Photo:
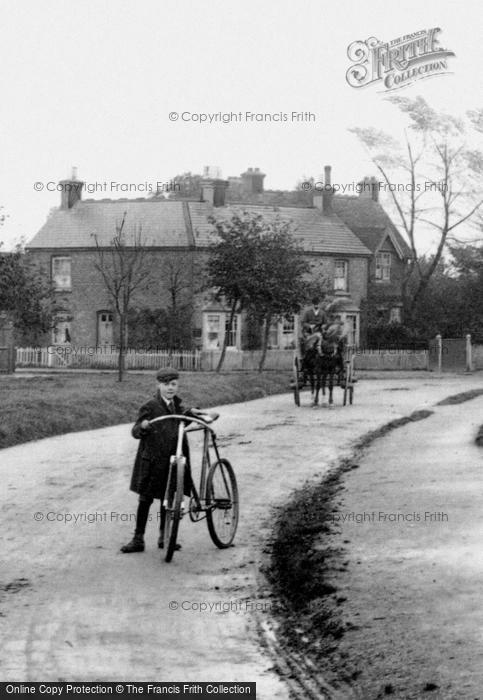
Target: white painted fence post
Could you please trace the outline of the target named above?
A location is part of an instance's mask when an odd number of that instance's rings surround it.
[[[468,372],[473,372],[472,353],[471,334],[467,334],[466,337],[466,371]]]
[[[441,334],[437,334],[436,336],[437,350],[437,361],[438,373],[442,373],[442,338]]]

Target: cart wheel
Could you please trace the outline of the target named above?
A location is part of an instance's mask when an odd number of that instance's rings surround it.
[[[300,405],[300,394],[299,377],[300,373],[298,356],[294,358],[294,369],[293,367],[294,374],[294,397],[295,405],[299,407]]]

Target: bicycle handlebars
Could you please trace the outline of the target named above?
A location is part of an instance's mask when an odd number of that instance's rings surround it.
[[[213,429],[208,425],[209,422],[213,422],[218,419],[219,415],[215,413],[213,416],[206,416],[205,420],[191,416],[175,414],[171,414],[163,416],[160,416],[149,421],[150,424],[170,419],[176,419],[180,421],[187,422],[194,422],[202,428],[214,433]],[[200,429],[199,427],[194,429]]]

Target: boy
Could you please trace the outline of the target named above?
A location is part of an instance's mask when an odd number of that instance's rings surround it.
[[[134,537],[129,543],[120,548],[122,553],[144,552],[144,534],[151,504],[155,498],[161,500],[159,548],[163,548],[164,509],[162,505],[168,478],[170,457],[176,453],[178,430],[178,421],[174,420],[161,421],[152,425],[148,422],[157,417],[172,414],[182,414],[196,416],[208,413],[195,408],[185,410],[177,394],[179,374],[175,369],[168,367],[159,370],[156,375],[158,384],[155,396],[140,408],[137,420],[132,429],[133,437],[140,440],[131,478],[130,489],[139,494],[139,499]],[[185,496],[190,496],[191,480],[188,443],[184,436],[183,445],[183,454],[187,457],[184,490]]]

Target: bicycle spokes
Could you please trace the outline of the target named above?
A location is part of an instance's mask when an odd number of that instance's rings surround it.
[[[222,459],[213,464],[208,475],[207,484],[206,504],[208,509],[207,516],[207,521],[210,534],[215,545],[221,548],[228,547],[233,540],[238,522],[238,491],[234,473],[229,461]]]

